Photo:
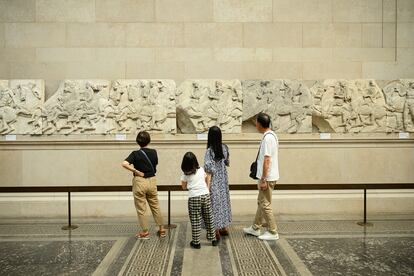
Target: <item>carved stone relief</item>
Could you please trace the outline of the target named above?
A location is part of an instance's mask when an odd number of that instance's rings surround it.
[[[387,108],[391,112],[388,112],[387,121],[388,131],[397,132],[403,131],[414,132],[414,79],[409,80],[396,80],[386,83],[382,90],[384,94]]]
[[[125,133],[134,134],[141,130],[159,133],[177,133],[176,124],[182,133],[202,133],[208,131],[209,126],[218,125],[224,133],[241,133],[242,120],[249,124],[259,112],[266,112],[272,117],[272,129],[278,132],[290,133],[323,132],[351,133],[364,132],[414,132],[414,79],[387,81],[361,80],[330,80],[317,81],[279,80],[247,80],[242,83],[238,80],[185,80],[177,90],[174,80],[117,80],[112,82],[105,80],[67,80],[62,82],[57,92],[45,102],[44,95],[44,84],[42,80],[0,80],[0,135],[12,134],[31,135],[54,134],[106,134]]]
[[[110,121],[110,126],[107,130],[107,133],[136,133],[141,130],[145,130],[153,132],[172,133],[176,132],[175,92],[175,82],[171,80],[118,80],[113,82],[110,92],[108,102],[105,108],[106,119]]]
[[[340,133],[351,132],[387,132],[387,117],[390,111],[385,103],[385,99],[381,90],[374,80],[325,80],[323,81],[317,81],[311,88],[314,99],[313,112],[313,123],[323,132],[336,132]]]
[[[294,80],[247,80],[242,82],[244,94],[244,98],[243,121],[251,121],[258,113],[263,112],[269,114],[272,120],[272,129],[277,132],[294,133],[312,132],[312,123],[311,118],[312,112],[311,108],[312,104],[312,98],[309,88],[303,82]]]
[[[43,80],[12,80],[8,81],[4,80],[0,82],[0,134],[27,134],[38,135],[42,133],[42,108],[44,101],[44,84]]]
[[[141,130],[156,132],[174,133],[176,129],[175,124],[175,83],[171,80],[115,80],[111,86],[108,80],[65,80],[57,91],[47,102],[45,108],[47,114],[43,129],[45,134],[77,134],[82,133],[91,134],[136,133]]]
[[[109,81],[103,80],[65,80],[59,87],[56,93],[45,103],[44,111],[43,134],[78,134],[82,133],[89,134],[104,134],[106,128],[105,115],[102,109],[109,96],[109,90],[110,88]]]
[[[243,95],[240,80],[185,80],[178,88],[176,93],[177,103],[177,124],[182,133],[199,133],[206,132],[213,125],[219,126],[224,133],[241,133],[242,115]]]

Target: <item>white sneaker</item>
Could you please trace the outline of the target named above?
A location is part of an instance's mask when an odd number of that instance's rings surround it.
[[[243,228],[244,233],[249,234],[247,235],[252,235],[257,237],[260,236],[260,229],[255,230],[252,226],[251,226],[247,228]]]
[[[257,237],[262,240],[278,240],[279,238],[279,237],[278,233],[274,234],[271,233],[267,231],[265,233]]]

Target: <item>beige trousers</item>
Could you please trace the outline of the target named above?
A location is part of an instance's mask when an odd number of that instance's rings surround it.
[[[163,225],[163,220],[159,204],[157,190],[157,184],[156,177],[144,178],[136,176],[132,180],[133,187],[132,189],[134,198],[134,202],[140,226],[143,231],[147,231],[149,228],[147,220],[145,216],[147,204],[146,205],[147,201],[152,213],[155,223],[159,226]]]
[[[263,218],[268,225],[268,231],[274,234],[277,233],[277,227],[276,222],[274,217],[271,203],[272,199],[272,192],[277,181],[268,181],[268,189],[264,191],[259,189],[257,210],[253,226],[255,230],[262,227]]]

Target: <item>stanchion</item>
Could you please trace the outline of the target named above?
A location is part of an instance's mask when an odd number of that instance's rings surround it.
[[[64,226],[60,229],[65,230],[72,230],[78,228],[78,226],[76,225],[72,225],[71,222],[71,194],[72,193],[68,192],[68,225],[66,226]]]
[[[165,228],[170,229],[176,228],[178,226],[175,224],[171,224],[171,192],[172,191],[168,190],[168,224],[164,226]]]
[[[367,206],[366,207],[367,204],[366,189],[364,189],[364,218],[363,222],[357,222],[358,225],[363,226],[373,226],[373,224],[372,223],[368,223],[367,220],[366,208]]]

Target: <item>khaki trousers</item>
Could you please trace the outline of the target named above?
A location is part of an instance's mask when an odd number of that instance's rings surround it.
[[[264,191],[259,189],[258,200],[258,205],[256,214],[253,226],[254,229],[258,229],[262,227],[263,218],[268,225],[268,231],[274,234],[277,233],[277,227],[276,222],[274,217],[271,203],[272,199],[272,192],[277,181],[267,181],[268,189]]]
[[[162,215],[160,210],[157,192],[157,186],[156,177],[144,178],[136,176],[132,180],[133,187],[132,192],[133,190],[134,202],[140,226],[143,231],[147,231],[149,229],[147,220],[145,216],[146,210],[147,204],[146,206],[147,201],[152,213],[155,223],[159,226],[163,225]]]

